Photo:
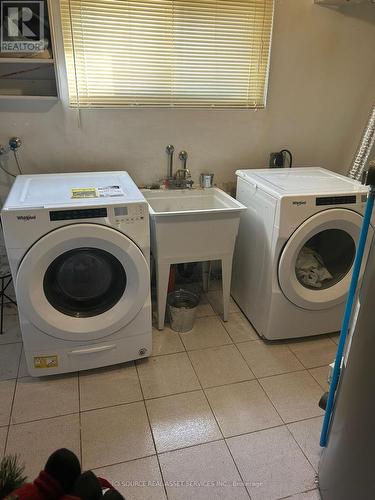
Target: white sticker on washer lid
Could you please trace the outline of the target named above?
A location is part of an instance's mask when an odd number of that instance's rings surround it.
[[[99,187],[97,188],[99,196],[100,197],[119,197],[124,195],[124,193],[121,187],[117,185],[113,185],[111,186]]]

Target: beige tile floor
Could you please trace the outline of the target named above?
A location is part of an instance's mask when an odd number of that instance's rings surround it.
[[[74,450],[81,459],[85,468],[91,468],[114,483],[127,499],[229,499],[276,500],[287,499],[319,500],[315,480],[320,451],[318,444],[322,415],[317,403],[326,386],[327,364],[333,360],[337,339],[334,335],[314,339],[269,344],[260,339],[233,301],[228,323],[220,320],[220,293],[213,291],[205,296],[192,332],[179,335],[166,327],[163,332],[153,331],[153,357],[146,360],[85,372],[39,379],[28,377],[23,353],[16,311],[10,308],[6,314],[6,331],[0,338],[0,457],[5,453],[18,453],[25,462],[27,475],[31,478],[37,474],[52,451],[63,446]]]

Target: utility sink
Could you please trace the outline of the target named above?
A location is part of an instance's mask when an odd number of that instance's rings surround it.
[[[171,190],[144,190],[143,193],[150,206],[150,212],[151,216],[192,215],[201,215],[209,213],[217,213],[239,212],[245,208],[242,204],[230,196],[219,188],[211,188],[207,189]]]
[[[163,329],[164,324],[170,265],[178,263],[221,260],[222,264],[223,292],[223,318],[225,322],[228,318],[232,262],[234,247],[239,225],[241,211],[246,210],[245,206],[218,188],[207,189],[173,190],[143,190],[142,192],[149,204],[151,235],[151,249],[154,259],[156,268],[158,311],[158,328]]]

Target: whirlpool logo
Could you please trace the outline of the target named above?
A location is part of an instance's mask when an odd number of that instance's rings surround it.
[[[294,201],[291,203],[295,206],[302,206],[307,204],[306,200],[302,200],[300,201]]]
[[[22,221],[26,221],[27,222],[32,220],[36,220],[36,215],[20,215],[16,217],[18,218],[17,219]]]

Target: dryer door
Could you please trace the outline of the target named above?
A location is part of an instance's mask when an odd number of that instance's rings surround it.
[[[60,339],[80,341],[99,339],[108,336],[132,321],[144,305],[148,297],[150,276],[147,262],[141,251],[134,242],[118,231],[106,226],[82,223],[62,227],[51,232],[36,242],[25,255],[18,269],[16,281],[16,290],[19,306],[26,318],[38,328],[47,334]]]
[[[278,269],[278,275],[280,287],[285,296],[293,303],[302,308],[312,310],[326,309],[343,302],[346,298],[350,283],[357,242],[359,238],[363,218],[359,213],[346,209],[330,209],[314,215],[302,224],[292,235],[281,252]],[[364,259],[366,261],[374,232],[371,226],[366,247]],[[360,273],[362,278],[363,268]]]

